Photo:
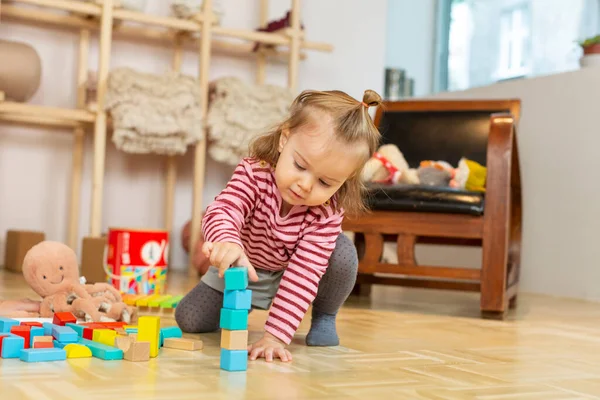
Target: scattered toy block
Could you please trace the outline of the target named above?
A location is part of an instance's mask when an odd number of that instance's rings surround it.
[[[23,321],[25,322],[21,322],[20,325],[27,326],[43,327],[43,324],[39,322],[31,321]]]
[[[248,284],[248,271],[247,267],[231,267],[225,271],[224,275],[225,285],[225,290],[242,290],[247,288]]]
[[[10,333],[11,327],[19,325],[19,321],[9,318],[0,317],[0,333]]]
[[[52,329],[54,325],[52,323],[48,322],[44,322],[43,325],[44,331],[44,335],[47,336],[52,336]]]
[[[60,342],[65,343],[73,343],[78,341],[79,337],[76,331],[69,327],[57,325],[53,325],[52,332],[53,337]]]
[[[247,370],[248,350],[235,350],[221,349],[220,358],[220,368],[224,370],[231,371],[243,371]]]
[[[127,335],[135,341],[137,340],[137,333],[130,333]]]
[[[19,358],[21,350],[25,349],[24,348],[25,340],[23,337],[12,334],[0,336],[0,357],[5,358]]]
[[[53,343],[54,347],[59,348],[63,348],[67,346],[69,344],[73,344],[71,343],[67,343],[59,342],[58,340],[54,340]]]
[[[10,332],[15,335],[23,337],[25,342],[24,343],[24,348],[26,349],[30,348],[31,340],[31,327],[29,326],[24,326],[18,325],[12,327]]]
[[[225,290],[224,294],[223,303],[224,308],[240,310],[247,310],[251,309],[252,290],[246,289],[244,290]]]
[[[115,332],[117,332],[117,335],[123,336],[127,336],[128,334],[126,330],[122,328],[115,328]]]
[[[115,339],[117,335],[116,331],[109,329],[95,329],[93,332],[93,341],[98,342],[104,344],[108,346],[115,346]]]
[[[184,296],[182,295],[176,295],[162,302],[160,305],[161,308],[175,308]]]
[[[167,348],[175,349],[192,351],[201,350],[203,347],[203,343],[201,340],[197,340],[185,338],[166,338],[164,341],[164,347]]]
[[[101,325],[105,328],[113,329],[118,328],[122,328],[126,326],[127,324],[128,323],[121,321],[117,321],[119,322],[102,322]]]
[[[167,300],[171,298],[173,296],[171,295],[160,295],[148,301],[148,307],[153,307],[151,308],[159,307],[162,302]]]
[[[92,353],[90,349],[86,346],[81,344],[71,343],[64,346],[65,353],[67,358],[87,358],[92,357]]]
[[[248,326],[248,310],[235,310],[223,308],[222,307],[220,315],[220,328],[224,329],[233,330],[246,330]]]
[[[33,347],[34,339],[36,337],[46,336],[45,335],[44,328],[36,326],[30,326],[30,347]]]
[[[54,339],[53,338],[52,336],[35,336],[33,339],[33,344],[43,342],[52,343]]]
[[[66,353],[64,349],[56,348],[49,348],[45,349],[25,349],[21,350],[20,355],[20,360],[27,362],[37,362],[60,361],[66,359]]]
[[[146,341],[150,343],[150,357],[155,357],[158,355],[160,335],[160,320],[158,317],[148,316],[141,316],[138,320],[138,326],[137,339],[140,341]]]
[[[57,325],[64,326],[68,323],[75,323],[77,322],[77,318],[70,312],[59,312],[54,314],[53,320],[53,324]]]
[[[149,361],[150,357],[150,342],[142,341],[136,341],[129,337],[117,337],[115,344],[119,349],[123,350],[124,354],[124,359],[130,361],[138,362],[143,361]]]
[[[160,296],[161,295],[155,294],[154,295],[150,295],[139,299],[136,301],[136,306],[139,307],[148,307],[149,302]]]
[[[164,327],[160,329],[162,334],[165,339],[170,338],[181,338],[182,336],[182,331],[179,327],[175,326],[171,326],[169,327]]]
[[[220,347],[225,349],[232,350],[247,350],[248,344],[248,330],[233,330],[221,329],[221,338]]]
[[[83,334],[86,327],[82,325],[74,323],[66,323],[65,327],[66,326],[74,330],[80,338],[83,337]]]
[[[93,357],[99,358],[107,361],[112,360],[119,360],[123,359],[123,351],[120,349],[89,340],[81,338],[78,341],[78,343],[84,345],[90,349]]]
[[[136,301],[141,298],[146,297],[146,295],[138,294],[139,295],[131,294],[124,294],[122,297],[123,302],[128,305],[133,306],[137,305],[136,304]]]
[[[35,344],[34,342],[32,348],[36,349],[41,348],[53,348],[55,347],[53,343],[54,342],[36,342]]]

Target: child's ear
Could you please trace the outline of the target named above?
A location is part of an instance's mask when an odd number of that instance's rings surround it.
[[[288,128],[282,128],[279,140],[278,151],[281,153],[289,137],[290,132]]]

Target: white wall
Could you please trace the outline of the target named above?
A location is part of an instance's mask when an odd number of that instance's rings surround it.
[[[9,228],[44,230],[48,239],[66,241],[72,140],[68,131],[55,131],[0,125],[0,250],[4,255],[5,233]],[[302,18],[308,40],[328,42],[335,48],[333,53],[308,52],[308,58],[301,64],[299,72],[299,89],[341,89],[360,99],[364,90],[371,89],[382,92],[385,55],[385,24],[387,1],[346,0],[342,7],[338,1],[329,0],[325,2],[305,1],[302,7]],[[109,140],[107,144],[103,230],[111,226],[161,227],[163,215],[163,157],[122,154]],[[0,26],[0,38],[24,41],[33,45],[40,54],[44,66],[41,86],[30,103],[67,107],[75,105],[75,80],[78,39],[77,34],[42,29],[2,22]],[[180,243],[180,229],[191,216],[192,202],[192,158],[189,152],[179,160],[179,180],[177,184],[171,247],[173,268],[186,266],[187,260]],[[160,73],[169,68],[171,55],[168,49],[135,43],[115,42],[110,67],[130,66],[146,72]],[[253,29],[258,25],[258,1],[223,0],[224,26]],[[253,81],[255,70],[254,63],[236,58],[214,57],[211,67],[211,79],[231,74]],[[208,160],[204,206],[220,191],[230,176],[233,168]],[[88,136],[85,157],[85,172],[83,180],[80,238],[88,234],[91,181],[91,141]],[[267,83],[287,85],[287,69],[282,65],[268,67]],[[270,18],[281,18],[289,8],[290,0],[271,0]],[[197,56],[190,52],[185,55],[183,71],[190,74],[197,75]],[[148,0],[147,13],[168,14],[168,2]],[[89,60],[94,70],[97,64],[95,45]]]
[[[432,92],[434,56],[435,50],[436,12],[437,0],[389,0],[388,5],[386,40],[386,56],[385,63],[386,67],[406,69],[407,77],[415,78],[415,96],[422,96]]]
[[[598,107],[600,103],[600,66],[553,75],[509,82],[457,92],[438,94],[436,98],[503,98],[516,97],[522,100],[522,116],[517,133],[521,165],[523,193],[522,291],[548,294],[600,301],[600,247],[597,242],[600,226],[600,188],[598,178],[600,169]],[[465,252],[462,257],[468,258],[474,254]]]

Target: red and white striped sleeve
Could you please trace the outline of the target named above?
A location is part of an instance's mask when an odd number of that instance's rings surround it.
[[[321,278],[325,272],[336,243],[337,238],[341,232],[343,214],[334,214],[330,213],[327,217],[317,220],[306,228],[302,238],[299,242],[295,252],[291,258],[281,280],[280,285],[273,301],[266,323],[265,330],[285,343],[289,344],[306,312],[316,296],[319,283]]]
[[[210,242],[228,242],[235,243],[244,248],[240,235],[240,232],[244,224],[246,217],[255,206],[258,189],[256,183],[253,173],[251,161],[244,159],[239,163],[226,187],[206,209],[202,222],[202,229],[205,241]]]

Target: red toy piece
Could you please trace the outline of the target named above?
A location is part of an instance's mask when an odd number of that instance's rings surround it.
[[[77,318],[70,312],[58,312],[54,314],[53,323],[55,325],[65,326],[68,323],[75,323],[77,322]]]

